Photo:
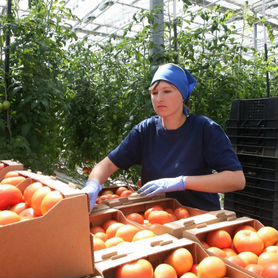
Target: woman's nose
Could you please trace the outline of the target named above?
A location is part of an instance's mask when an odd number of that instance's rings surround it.
[[[160,92],[158,92],[157,95],[157,100],[159,101],[163,99],[163,94]]]

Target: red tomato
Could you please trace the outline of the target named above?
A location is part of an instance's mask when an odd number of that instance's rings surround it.
[[[27,202],[30,206],[31,204],[31,200],[33,195],[36,190],[42,187],[43,187],[42,183],[39,182],[35,182],[26,187],[23,193],[23,195],[26,203]]]
[[[139,260],[121,265],[117,270],[116,275],[117,278],[143,278],[152,278],[154,273],[153,268],[150,262],[145,259],[139,259]]]
[[[3,179],[12,177],[16,177],[20,176],[18,172],[16,171],[10,171],[6,173],[4,177],[5,178]]]
[[[48,186],[44,186],[35,191],[35,192],[32,197],[31,202],[31,206],[34,210],[36,215],[38,216],[42,215],[41,208],[41,204],[43,200],[43,199],[51,190]]]
[[[63,199],[63,197],[61,193],[58,191],[54,190],[50,192],[43,198],[41,205],[41,211],[43,215],[56,204]]]
[[[2,210],[4,211],[0,211],[0,225],[4,225],[13,223],[17,222],[21,220],[20,216],[16,213],[8,210]]]
[[[5,166],[5,164],[4,163],[0,163],[0,170],[4,168]]]
[[[22,202],[22,194],[20,190],[16,187],[12,185],[7,184],[4,184],[0,185],[0,210],[5,210],[14,205],[20,202]]]
[[[20,184],[21,183],[26,180],[26,178],[22,176],[18,176],[14,177],[10,177],[4,178],[1,182],[1,184],[7,184],[16,186]]]
[[[23,202],[21,202],[11,207],[10,210],[16,212],[18,214],[22,211],[28,207],[27,203]]]
[[[249,230],[239,230],[235,235],[233,239],[233,244],[238,253],[240,253],[246,251],[252,252],[257,255],[261,254],[264,249],[264,243],[262,239],[260,238],[256,232]]]
[[[261,276],[267,278],[277,278],[278,276],[278,265],[276,261],[275,263],[267,264],[269,265],[265,266],[262,272]]]
[[[35,213],[34,209],[30,207],[31,208],[27,208],[20,212],[19,215],[22,219],[28,219],[33,218],[35,217]]]

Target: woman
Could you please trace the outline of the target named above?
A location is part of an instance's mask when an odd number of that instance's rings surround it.
[[[227,136],[219,125],[207,117],[190,115],[186,104],[196,85],[196,80],[188,71],[173,64],[166,64],[159,67],[154,75],[150,88],[152,104],[157,115],[147,119],[136,125],[119,146],[94,167],[85,186],[82,191],[89,193],[91,210],[95,204],[97,196],[106,180],[120,168],[126,169],[135,164],[142,165],[141,178],[143,186],[137,191],[144,196],[154,196],[165,192],[168,197],[176,198],[182,205],[208,210],[216,210],[220,209],[219,197],[217,193],[224,193],[243,189],[245,185],[245,179],[241,165],[235,153]]]

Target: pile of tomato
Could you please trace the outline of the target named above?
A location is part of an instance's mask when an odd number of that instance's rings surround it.
[[[43,184],[41,182],[35,181],[28,185],[24,190],[20,190],[18,186],[26,180],[26,178],[22,176],[16,171],[9,171],[5,176],[0,183],[0,226],[30,219],[46,214],[48,210],[64,198],[64,197],[59,191],[51,189],[50,187]]]

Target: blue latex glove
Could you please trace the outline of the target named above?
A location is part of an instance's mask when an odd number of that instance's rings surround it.
[[[97,198],[100,191],[102,190],[103,186],[96,180],[88,180],[85,184],[85,186],[80,190],[83,192],[87,194],[88,194],[90,201],[90,210],[92,210],[95,205],[96,201]]]
[[[151,181],[147,183],[137,191],[142,196],[146,196],[150,197],[158,195],[162,193],[177,191],[181,191],[186,190],[187,181],[186,183],[187,176],[178,176],[180,177],[172,178],[165,178]]]

